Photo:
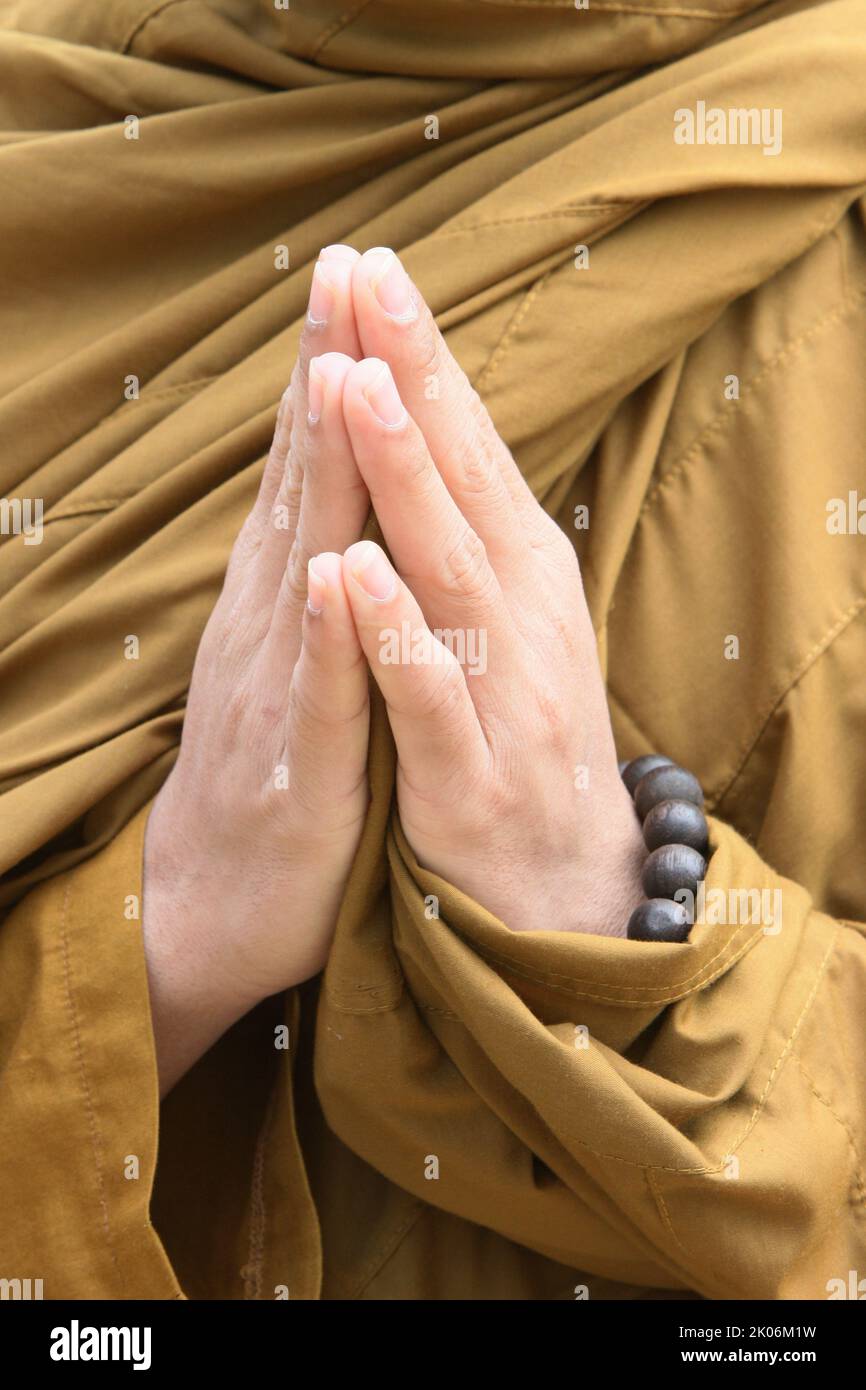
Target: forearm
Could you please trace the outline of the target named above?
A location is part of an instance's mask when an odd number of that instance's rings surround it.
[[[143,936],[161,1097],[166,1095],[195,1062],[241,1017],[260,1000],[243,986],[221,963],[210,923],[202,922],[196,894],[185,891],[176,880],[168,881],[146,855],[146,870],[143,909]]]

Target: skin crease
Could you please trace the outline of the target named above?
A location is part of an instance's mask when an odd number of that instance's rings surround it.
[[[365,815],[369,667],[385,699],[398,753],[397,796],[402,828],[420,863],[448,879],[515,930],[572,930],[624,936],[629,915],[642,899],[639,876],[646,852],[630,797],[621,783],[594,636],[572,544],[535,500],[481,402],[442,339],[428,308],[392,252],[331,247],[320,253],[293,380],[281,404],[259,495],[232,551],[224,587],[198,648],[178,761],[153,805],[145,836],[143,926],[161,1090],[164,1094],[228,1027],[261,1000],[322,970]],[[470,675],[432,630],[484,634],[487,668]],[[384,632],[411,633],[414,661],[387,662]],[[395,567],[380,547],[360,540],[371,500]],[[589,787],[576,786],[576,768],[588,768]],[[430,376],[438,379],[438,400],[427,399]]]

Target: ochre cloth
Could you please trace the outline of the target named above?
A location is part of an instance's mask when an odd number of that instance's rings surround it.
[[[731,1297],[827,1297],[828,1281],[866,1273],[866,684],[866,539],[856,531],[856,500],[866,489],[866,44],[862,0],[756,6],[752,0],[703,0],[697,5],[444,0],[294,0],[286,12],[263,0],[0,0],[0,248],[4,353],[0,365],[0,497],[44,500],[44,540],[0,537],[0,849],[5,917],[0,934],[0,1277],[42,1277],[46,1297],[415,1298]],[[149,803],[173,763],[196,645],[257,482],[298,341],[312,264],[322,244],[398,248],[541,501],[576,540],[602,656],[620,757],[658,748],[699,773],[713,814],[708,890],[781,892],[781,930],[747,920],[696,924],[688,944],[656,945],[568,933],[569,902],[549,931],[520,935],[414,862],[392,809],[394,753],[381,707],[374,709],[371,812],[323,979],[261,1006],[230,1031],[159,1106],[140,922],[142,832]],[[781,111],[783,149],[675,142],[675,112],[698,105]],[[838,497],[855,518],[842,535],[827,530],[827,503]]]

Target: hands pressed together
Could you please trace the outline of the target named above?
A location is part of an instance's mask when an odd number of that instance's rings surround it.
[[[162,1088],[166,1090],[227,1027],[261,999],[297,984],[323,969],[366,811],[370,671],[384,698],[397,749],[397,804],[404,833],[420,864],[450,881],[515,930],[574,930],[624,936],[630,912],[641,900],[642,834],[618,768],[595,641],[573,545],[537,502],[395,254],[379,247],[364,254],[338,245],[324,249],[317,264],[296,368],[282,403],[259,494],[233,549],[223,590],[202,638],[195,665],[179,757],[150,814],[145,841],[144,932]],[[371,503],[390,554],[362,537]]]

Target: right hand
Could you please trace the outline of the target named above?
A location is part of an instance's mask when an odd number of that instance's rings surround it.
[[[257,1002],[315,975],[324,965],[367,806],[368,675],[341,579],[341,552],[361,535],[370,505],[344,425],[341,404],[343,379],[360,352],[352,305],[351,274],[358,253],[341,246],[321,253],[293,380],[280,405],[274,438],[258,497],[232,551],[224,587],[203,635],[195,663],[178,759],[150,812],[145,836],[143,926],[161,1085],[163,1093],[227,1027]]]

